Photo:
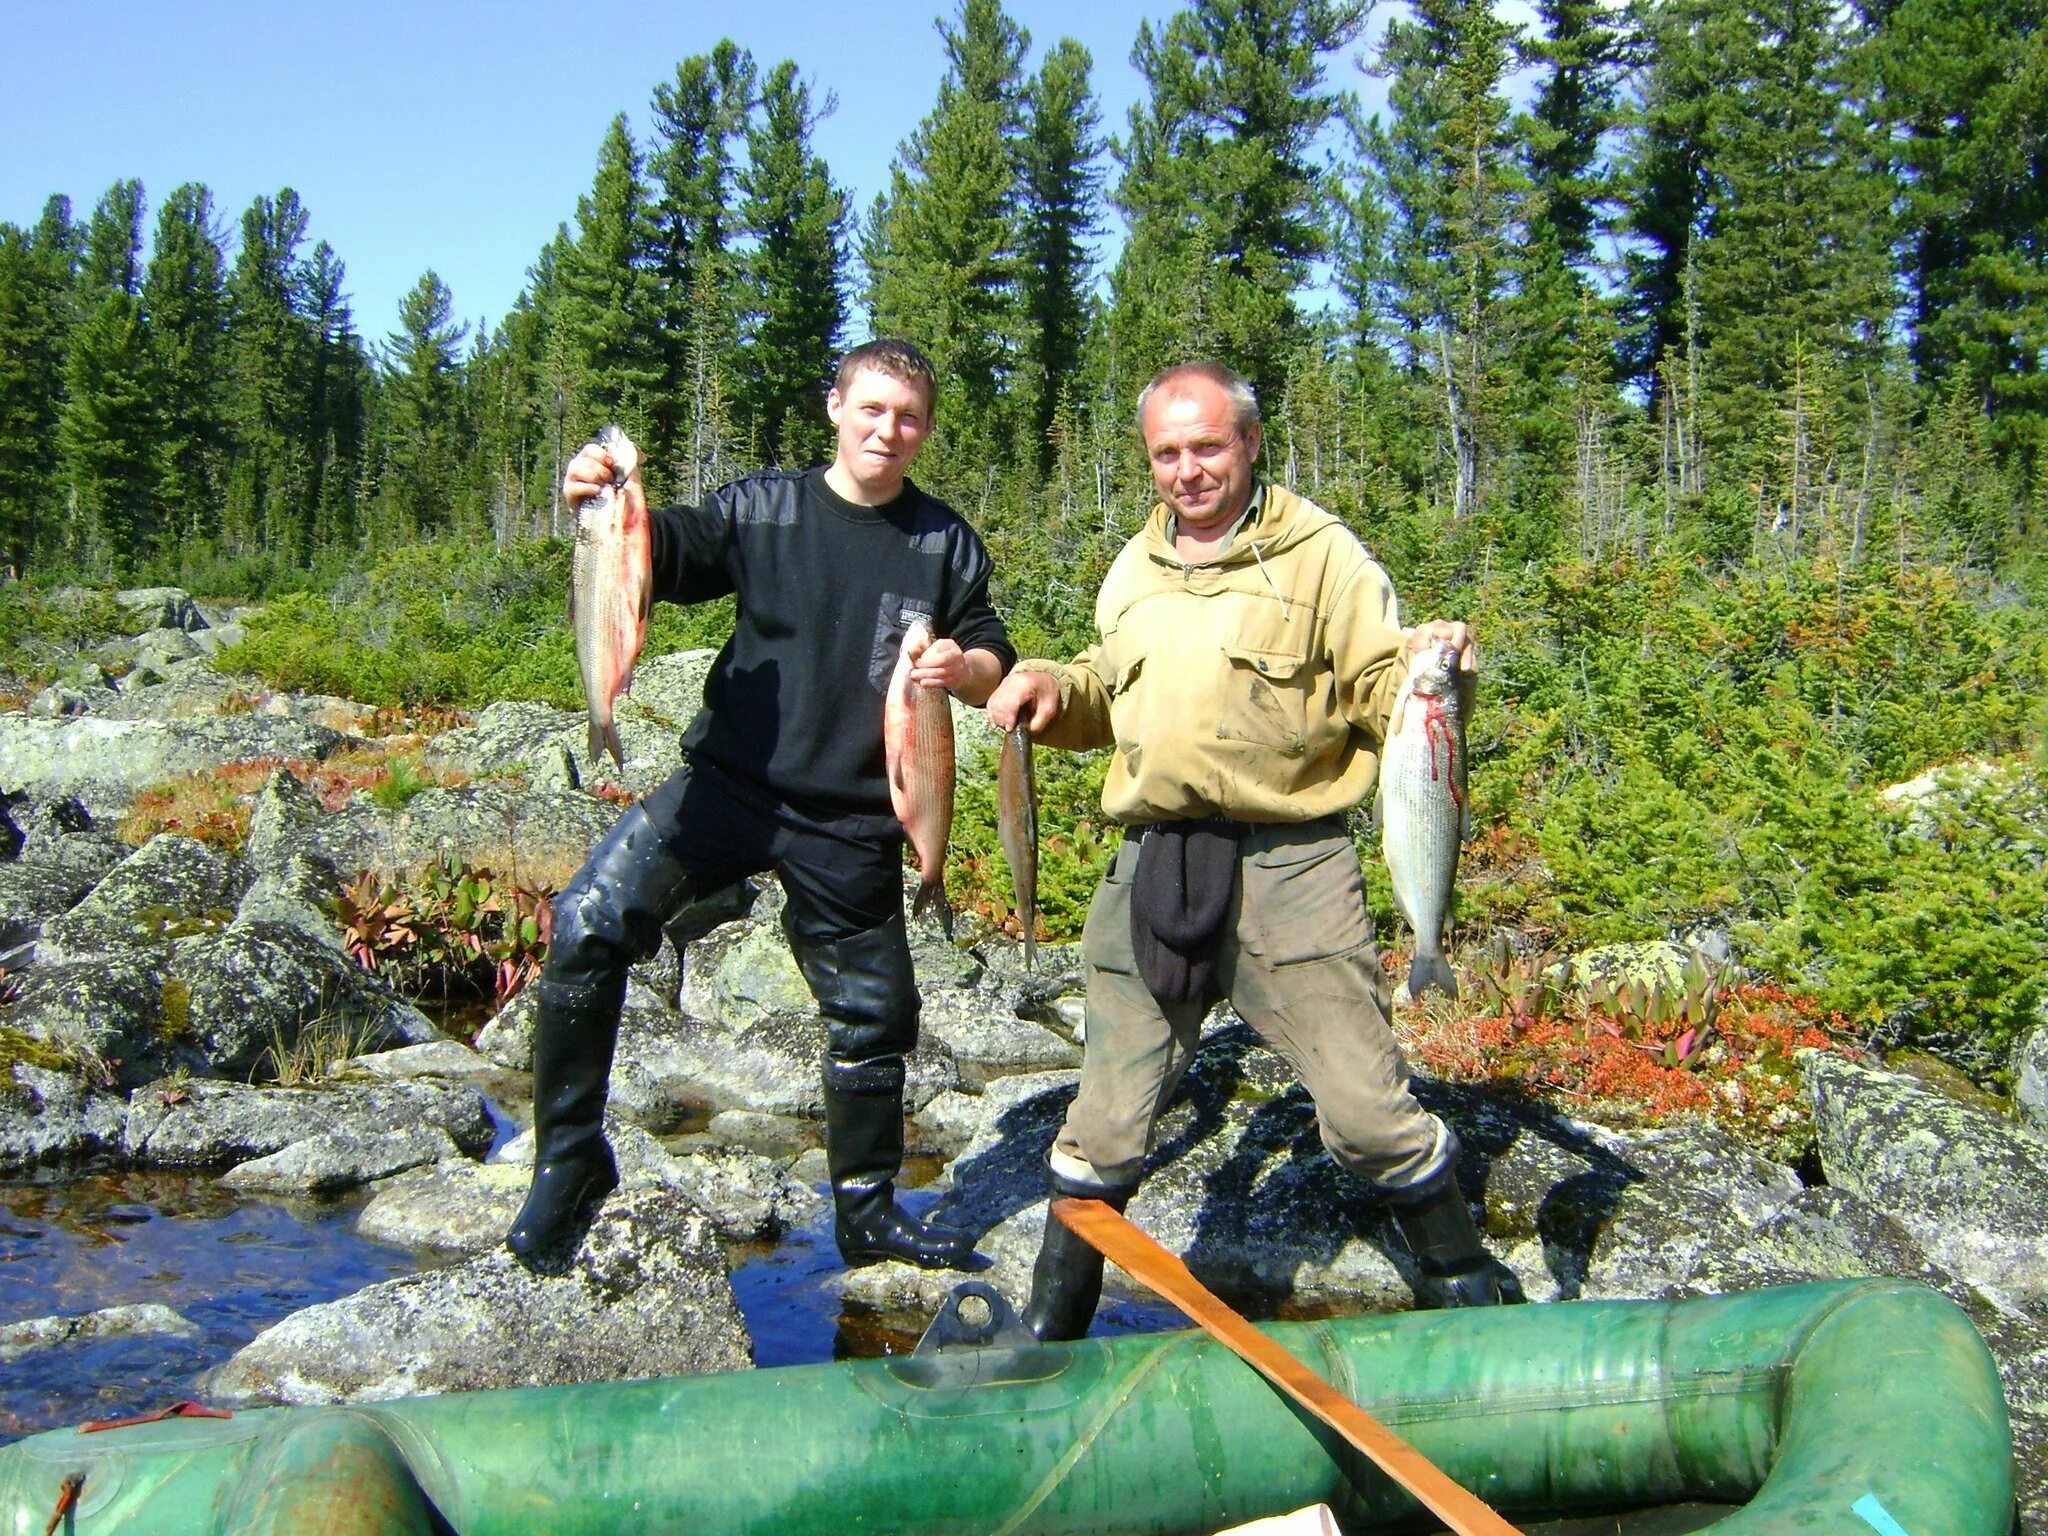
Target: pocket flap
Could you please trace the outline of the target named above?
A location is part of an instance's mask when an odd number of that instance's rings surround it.
[[[1293,680],[1303,669],[1307,659],[1305,654],[1291,650],[1264,648],[1237,641],[1226,641],[1223,646],[1225,653],[1233,663],[1249,668],[1262,676],[1281,681]]]

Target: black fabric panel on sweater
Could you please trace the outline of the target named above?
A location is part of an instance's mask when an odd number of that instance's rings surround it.
[[[906,481],[901,495],[874,509],[846,502],[814,471],[765,471],[737,479],[694,508],[664,508],[651,516],[654,596],[689,603],[737,594],[737,628],[707,677],[704,708],[685,733],[682,748],[799,805],[887,813],[889,807],[882,739],[883,697],[910,616],[930,617],[936,635],[997,655],[1006,672],[1017,656],[988,598],[990,559],[978,535],[954,510]]]

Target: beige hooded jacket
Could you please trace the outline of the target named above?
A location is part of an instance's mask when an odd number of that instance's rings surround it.
[[[1115,743],[1104,792],[1104,811],[1125,824],[1219,815],[1250,822],[1300,822],[1345,809],[1361,800],[1374,781],[1378,748],[1405,670],[1395,594],[1385,573],[1339,519],[1290,492],[1267,485],[1259,514],[1213,561],[1185,566],[1173,549],[1171,510],[1162,502],[1115,561],[1097,598],[1098,643],[1066,665],[1039,660],[1022,661],[1017,670],[1048,672],[1059,681],[1060,715],[1041,739],[1049,745],[1079,750]]]

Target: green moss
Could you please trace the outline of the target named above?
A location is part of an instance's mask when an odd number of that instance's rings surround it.
[[[160,1014],[157,1026],[158,1036],[168,1042],[182,1042],[191,1039],[193,1031],[190,1014],[191,987],[181,979],[170,977],[163,982],[160,994]]]
[[[230,924],[235,916],[231,909],[211,909],[197,914],[169,905],[157,905],[139,909],[132,919],[146,938],[174,940],[218,932]]]

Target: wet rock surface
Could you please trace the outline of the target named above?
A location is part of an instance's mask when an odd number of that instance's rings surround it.
[[[206,1389],[224,1400],[305,1403],[385,1400],[409,1395],[500,1387],[692,1374],[746,1367],[753,1360],[711,1217],[669,1191],[631,1190],[610,1199],[561,1274],[535,1274],[502,1252],[368,1287],[352,1296],[297,1313],[270,1329],[207,1377]]]

